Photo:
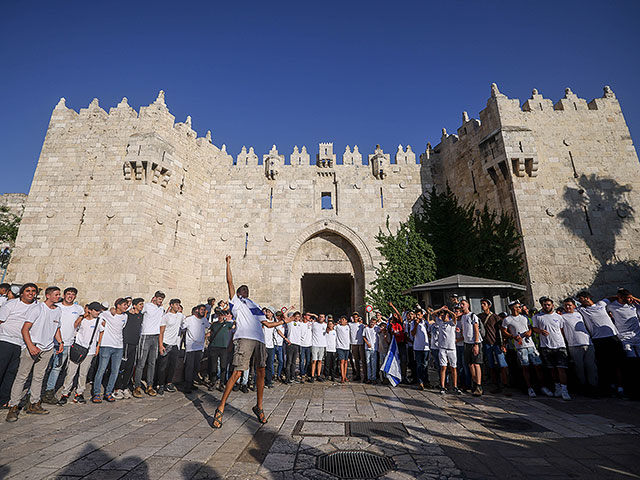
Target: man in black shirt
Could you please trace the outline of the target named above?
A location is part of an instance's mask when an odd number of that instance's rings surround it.
[[[485,357],[490,373],[492,381],[496,387],[490,393],[498,393],[502,391],[502,387],[507,384],[507,364],[505,356],[506,349],[503,341],[501,328],[501,318],[491,311],[492,302],[486,298],[481,300],[482,313],[478,315],[485,328],[485,334],[483,340]],[[498,370],[500,373],[501,383],[498,379]]]
[[[114,393],[114,398],[118,399],[131,398],[131,392],[129,388],[132,378],[135,366],[136,354],[140,335],[143,316],[141,312],[144,305],[144,298],[134,298],[131,307],[127,313],[127,322],[123,330],[123,340],[124,348],[120,374],[117,380]]]

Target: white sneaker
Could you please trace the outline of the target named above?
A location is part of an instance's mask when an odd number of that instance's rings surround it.
[[[537,395],[536,394],[533,388],[528,388],[528,394],[530,398],[536,398]]]
[[[562,393],[562,385],[560,384],[556,384],[555,386],[554,397],[561,397]]]
[[[552,392],[546,387],[542,387],[541,390],[545,395],[549,397],[553,397],[554,396]]]
[[[124,399],[124,394],[123,396],[122,390],[117,390],[113,392],[113,397],[118,400],[120,400]]]
[[[571,397],[565,387],[563,390],[562,388],[561,395],[562,399],[566,401],[570,401],[571,399]]]

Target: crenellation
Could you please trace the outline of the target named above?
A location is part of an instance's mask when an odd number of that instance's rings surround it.
[[[296,144],[292,153],[290,156],[290,165],[295,166],[310,166],[310,155],[308,154],[306,146],[303,145],[301,150],[299,151]]]

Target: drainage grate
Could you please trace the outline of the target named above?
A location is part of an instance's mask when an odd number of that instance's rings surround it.
[[[506,418],[497,418],[482,420],[479,422],[485,427],[490,430],[497,430],[510,433],[529,432],[545,432],[549,430],[544,427],[525,420]]]
[[[408,433],[405,427],[402,423],[394,422],[349,422],[349,430],[350,436],[361,437],[389,437],[406,438]]]
[[[370,479],[377,478],[395,468],[392,460],[388,457],[375,454],[363,451],[340,451],[334,453],[318,457],[317,464],[317,468],[322,471],[343,479]]]

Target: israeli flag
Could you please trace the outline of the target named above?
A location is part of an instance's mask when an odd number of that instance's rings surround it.
[[[395,337],[392,336],[392,340],[386,357],[380,369],[387,377],[392,386],[397,386],[401,381],[401,375],[400,362],[397,343],[396,342]]]

